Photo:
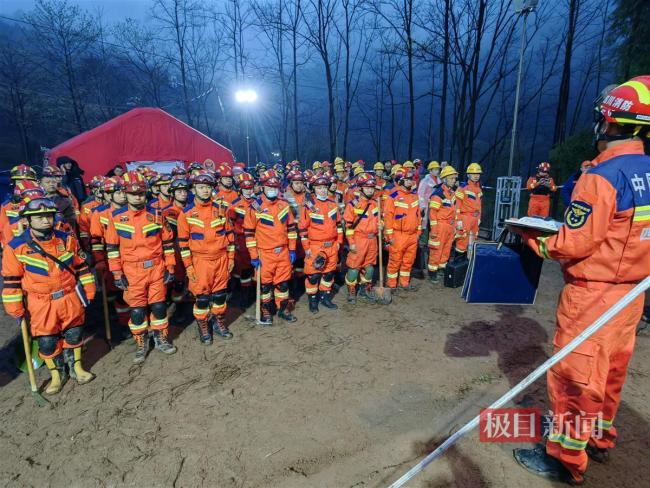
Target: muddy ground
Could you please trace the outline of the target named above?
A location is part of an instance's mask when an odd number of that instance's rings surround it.
[[[110,351],[98,336],[87,343],[87,362],[98,379],[83,387],[70,382],[48,408],[37,408],[29,392],[26,375],[17,373],[10,363],[16,326],[6,316],[2,318],[2,372],[0,378],[0,478],[3,486],[272,487],[382,487],[401,475],[430,449],[508,389],[548,356],[554,323],[554,311],[562,280],[557,264],[545,264],[537,305],[526,307],[469,306],[460,300],[459,291],[420,282],[420,293],[397,297],[389,307],[358,304],[355,308],[345,305],[342,293],[336,300],[342,308],[337,312],[325,310],[312,317],[302,299],[297,308],[298,323],[261,329],[230,313],[235,339],[206,347],[199,345],[194,327],[175,330],[178,353],[168,358],[154,350],[142,367],[131,365],[135,346],[129,339]],[[650,446],[650,362],[650,333],[640,333],[619,413],[620,442],[608,466],[590,464],[588,487],[647,486],[650,470],[646,455]],[[409,487],[549,487],[555,484],[530,475],[514,464],[511,445],[480,443],[475,431],[412,481]],[[545,407],[545,386],[542,380],[518,400],[521,405]],[[38,381],[46,384],[47,370],[37,370]]]

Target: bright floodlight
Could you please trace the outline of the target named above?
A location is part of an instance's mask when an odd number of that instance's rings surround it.
[[[238,103],[254,103],[257,99],[257,93],[253,90],[248,89],[246,90],[238,90],[235,94],[235,98]]]

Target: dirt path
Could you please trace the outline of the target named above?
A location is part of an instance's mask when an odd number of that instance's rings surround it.
[[[29,395],[25,375],[15,376],[5,363],[0,374],[0,478],[5,486],[337,487],[381,487],[399,476],[439,440],[477,413],[547,357],[554,324],[554,311],[561,280],[558,265],[546,264],[537,305],[529,307],[468,306],[460,300],[458,291],[422,283],[419,295],[399,296],[390,307],[343,305],[344,296],[336,298],[342,310],[310,316],[302,300],[297,309],[298,323],[265,329],[250,327],[242,318],[233,323],[234,340],[202,348],[192,327],[180,332],[175,342],[180,351],[169,359],[154,351],[141,368],[130,364],[135,347],[129,340],[109,352],[99,339],[88,345],[97,379],[84,387],[69,383],[50,408],[38,409]],[[619,417],[620,443],[608,466],[590,465],[588,486],[644,486],[650,476],[646,453],[650,445],[649,375],[650,334],[639,335]],[[414,487],[542,487],[555,485],[527,474],[512,460],[511,445],[480,444],[474,432],[408,485]],[[525,405],[545,406],[545,386],[540,383],[519,400]],[[2,333],[15,332],[15,325],[4,317]],[[11,348],[6,344],[0,360],[8,361]],[[38,378],[44,382],[48,372],[39,369]]]

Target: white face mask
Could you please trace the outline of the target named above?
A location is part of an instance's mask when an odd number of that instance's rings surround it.
[[[277,188],[268,188],[264,190],[267,197],[272,199],[277,197],[279,192]]]
[[[315,193],[318,200],[324,201],[327,199],[328,195],[328,191],[327,187],[321,186],[317,186],[319,187],[315,188]]]

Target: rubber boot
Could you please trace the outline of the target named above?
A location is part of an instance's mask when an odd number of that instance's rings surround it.
[[[318,294],[314,294],[312,295],[308,295],[309,303],[309,311],[312,313],[317,313],[319,312],[318,303]]]
[[[280,307],[278,312],[278,316],[284,320],[292,323],[297,321],[297,318],[288,311],[287,312],[287,307],[289,303],[289,301],[288,300],[284,300],[280,303]]]
[[[273,320],[271,310],[271,302],[261,302],[261,310],[260,325],[265,326],[273,326]]]
[[[65,362],[61,353],[53,358],[49,358],[45,359],[45,363],[51,375],[51,380],[45,392],[48,395],[53,395],[59,393],[62,389],[68,378],[65,367]]]
[[[211,345],[213,341],[212,335],[210,332],[210,328],[207,319],[196,319],[198,331],[199,338],[202,345]]]
[[[85,370],[82,365],[81,360],[81,346],[73,349],[66,348],[63,352],[64,358],[69,370],[70,377],[76,380],[78,384],[82,385],[88,383],[94,379],[95,379],[95,375]]]
[[[413,284],[414,283],[408,282],[410,283],[406,286],[399,286],[400,291],[409,292],[417,292],[418,288],[418,286]]]
[[[321,300],[319,301],[323,304],[322,305],[329,309],[338,309],[338,306],[332,302],[332,294],[331,290],[326,292],[322,292]]]
[[[348,303],[353,305],[356,304],[356,286],[354,285],[347,285],[348,292],[347,301]]]
[[[584,478],[577,479],[573,477],[567,468],[558,460],[547,454],[544,444],[538,444],[534,449],[514,449],[513,454],[518,464],[530,472],[539,476],[549,479],[566,483],[570,485],[582,485],[584,482]]]
[[[136,344],[136,352],[133,361],[134,364],[140,364],[144,362],[149,349],[149,334],[145,331],[144,333],[138,334],[134,334],[133,338]]]
[[[609,461],[609,449],[602,449],[587,443],[585,450],[589,458],[596,462],[603,464]]]
[[[439,271],[437,270],[435,271],[430,271],[429,274],[429,278],[430,282],[434,284],[438,284],[440,280],[439,273]]]
[[[222,339],[228,340],[232,338],[233,334],[229,330],[225,322],[225,314],[220,314],[211,318],[212,324],[212,328],[213,334],[217,335]]]
[[[358,296],[366,301],[374,302],[377,298],[375,294],[372,290],[369,284],[359,284]]]
[[[173,354],[177,351],[176,347],[169,343],[167,339],[168,335],[168,328],[160,330],[154,330],[153,333],[155,348],[167,355]]]

